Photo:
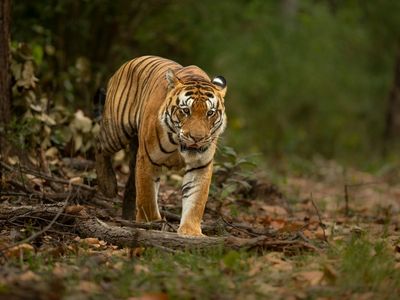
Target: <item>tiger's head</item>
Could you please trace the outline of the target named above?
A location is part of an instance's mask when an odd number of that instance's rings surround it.
[[[227,91],[226,80],[221,76],[217,76],[213,80],[209,81],[201,77],[192,76],[192,77],[180,79],[176,75],[170,68],[165,75],[168,83],[167,104],[163,118],[169,133],[174,134],[177,136],[181,152],[190,152],[201,153],[206,151],[213,142],[215,143],[218,137],[224,130],[226,126],[226,119],[224,103],[224,97]]]

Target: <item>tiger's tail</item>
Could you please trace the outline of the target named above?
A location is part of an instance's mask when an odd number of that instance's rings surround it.
[[[101,120],[103,109],[105,104],[106,96],[106,89],[102,87],[101,87],[97,89],[95,94],[93,98],[93,106],[94,104],[93,113],[93,117],[96,122],[98,122]]]
[[[96,169],[98,186],[101,192],[106,196],[111,198],[117,196],[117,185],[116,176],[112,164],[111,155],[103,151],[98,137],[96,143],[95,158],[96,162],[95,165]],[[94,109],[93,110],[93,116],[95,121],[101,123],[103,109],[105,104],[106,96],[106,90],[103,88],[98,88],[93,98]]]

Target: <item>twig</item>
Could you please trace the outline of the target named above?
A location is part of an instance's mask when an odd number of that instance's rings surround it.
[[[29,194],[24,192],[18,192],[6,191],[4,192],[0,192],[0,196],[10,196],[19,197],[23,197],[31,199],[46,200],[50,201],[51,202],[56,202],[55,200],[46,196],[46,194],[39,194],[33,193]]]
[[[36,216],[28,215],[29,219],[38,220],[47,222],[48,220],[44,218]],[[74,228],[75,226],[76,225],[62,224],[64,223],[54,222],[54,224],[59,226],[68,227]],[[6,221],[8,222],[15,221],[13,220],[18,221],[18,219],[22,219],[27,217],[25,216],[17,216],[15,217],[14,217],[10,220]],[[15,223],[12,224],[16,225]]]
[[[67,205],[72,192],[72,189],[70,189],[70,193],[66,199],[63,205],[48,225],[41,230],[33,234],[29,237],[25,239],[1,249],[0,248],[0,253],[3,253],[4,251],[22,244],[31,242],[51,228],[56,221],[63,212]]]
[[[318,216],[319,222],[320,227],[322,228],[323,232],[324,241],[329,244],[326,234],[325,229],[325,225],[322,221],[322,219],[317,206],[316,205],[313,199],[313,196],[311,192],[310,198],[312,203],[312,204],[315,209]]]
[[[91,191],[95,191],[97,189],[96,188],[88,186],[88,185],[76,183],[72,183],[68,180],[62,178],[50,176],[41,172],[34,170],[28,168],[23,166],[20,166],[20,170],[25,173],[34,175],[35,176],[42,178],[46,180],[64,184],[70,185],[74,187],[78,187],[87,190]],[[0,166],[10,171],[15,171],[15,169],[5,163],[0,161]]]
[[[166,252],[176,254],[176,253],[180,253],[182,251],[172,249],[161,245],[153,245],[153,247],[163,251]]]
[[[382,180],[379,181],[373,181],[357,183],[351,184],[347,184],[347,186],[352,188],[355,187],[359,187],[371,185],[376,185],[388,183],[386,181]]]
[[[243,233],[245,233],[250,235],[254,237],[258,237],[262,235],[260,234],[254,233],[242,228],[240,228],[240,226],[230,223],[226,220],[225,219],[221,214],[220,216],[223,222],[227,225]]]
[[[277,247],[280,246],[297,246],[295,245],[301,246],[301,247],[310,249],[318,253],[321,253],[321,249],[320,249],[308,242],[304,241],[295,241],[279,240],[275,240],[273,241],[267,241],[262,243],[263,246]]]
[[[175,214],[165,210],[161,210],[161,215],[162,215],[167,219],[171,221],[177,221],[179,222],[181,218],[179,215]]]
[[[350,187],[346,184],[344,185],[344,189],[345,205],[345,215],[348,216],[349,216],[349,198],[348,187]]]

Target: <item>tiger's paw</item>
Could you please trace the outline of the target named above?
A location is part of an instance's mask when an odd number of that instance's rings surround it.
[[[147,213],[143,211],[139,211],[141,210],[139,208],[138,211],[136,215],[136,222],[145,223],[157,221],[162,220],[160,213],[158,211],[154,212],[150,212],[148,211]]]
[[[202,235],[201,228],[199,227],[194,227],[184,226],[180,226],[177,231],[178,235],[182,236],[193,237],[206,237],[203,233]]]

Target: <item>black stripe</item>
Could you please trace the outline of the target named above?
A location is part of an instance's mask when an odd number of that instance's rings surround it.
[[[119,86],[121,83],[122,78],[124,74],[126,67],[132,62],[126,62],[123,67],[120,68],[121,71],[117,80],[116,84],[114,84],[112,85],[116,88],[112,90],[114,91],[113,92],[111,102],[111,108],[114,109],[115,107],[115,95],[118,90],[119,90]],[[112,113],[114,111],[113,109]]]
[[[124,144],[119,133],[119,129],[117,124],[118,120],[118,115],[114,117],[115,108],[118,108],[120,99],[116,99],[115,95],[118,90],[121,83],[121,81],[124,76],[125,70],[132,62],[132,61],[125,63],[123,67],[120,68],[121,71],[117,79],[117,83],[113,84],[114,90],[113,88],[113,93],[109,96],[111,96],[111,101],[110,105],[108,105],[109,110],[109,114],[108,115],[110,119],[110,136],[113,144],[113,148],[121,149],[122,148]],[[117,107],[115,107],[115,101],[117,101]]]
[[[179,144],[174,141],[174,140],[171,132],[168,132],[168,138],[170,143],[174,145],[178,145]]]
[[[187,195],[183,195],[182,198],[183,199],[188,198],[194,194],[198,193],[198,190],[197,190],[195,191],[194,191],[191,193]]]
[[[176,106],[172,106],[171,109],[171,113],[168,113],[169,121],[171,121],[172,126],[180,128],[180,122],[179,118],[176,113],[174,112],[178,110],[178,107]],[[170,127],[170,128],[173,132],[177,133],[176,130]],[[177,121],[176,121],[173,119],[174,115],[177,119]]]
[[[156,134],[160,150],[165,154],[170,154],[175,152],[176,150],[176,149],[172,151],[167,151],[163,146],[160,139],[159,134],[158,126],[156,124]]]
[[[167,126],[173,133],[177,134],[176,130],[173,127],[173,123],[172,116],[167,112],[165,112],[165,116],[167,116],[163,119],[165,120],[164,122]],[[171,121],[172,124],[170,124]],[[168,122],[169,120],[170,122]]]
[[[164,165],[159,164],[154,162],[150,156],[150,155],[147,149],[146,143],[144,142],[145,151],[148,158],[150,162],[154,165],[158,167],[162,167]]]
[[[110,136],[108,136],[109,128],[109,122],[108,118],[103,118],[101,121],[99,139],[100,143],[102,146],[106,151],[106,152],[115,153],[114,145],[110,143],[112,137]]]
[[[223,124],[223,118],[221,117],[219,124],[210,131],[210,135],[213,135]],[[214,126],[216,125],[215,123]]]
[[[131,72],[131,75],[128,76],[130,77],[128,93],[126,97],[126,101],[124,103],[122,112],[121,116],[122,116],[121,120],[121,124],[123,122],[125,114],[127,104],[129,103],[130,107],[132,107],[136,98],[137,88],[135,90],[135,94],[134,98],[130,98],[130,96],[132,85],[134,81],[134,76],[137,70],[143,63],[151,58],[152,57],[147,57],[136,64]],[[128,120],[129,126],[132,132],[136,131],[134,129],[134,127],[130,115],[128,115]],[[124,125],[123,128],[125,130]]]
[[[138,100],[140,100],[136,102],[134,117],[135,123],[137,119],[138,121],[136,124],[137,127],[139,127],[140,120],[141,114],[141,110],[142,106],[145,101],[144,96],[147,94],[143,92],[147,87],[147,83],[151,77],[150,72],[160,64],[160,60],[157,58],[147,64],[143,68],[138,76],[138,83],[137,94],[139,91]],[[141,81],[142,74],[145,70],[149,70],[150,67],[150,71],[146,74],[146,76],[143,81],[139,85],[140,79]],[[139,115],[139,121],[138,119],[138,113]],[[139,90],[139,86],[140,88],[140,93]],[[135,97],[136,99],[136,94]]]
[[[154,88],[157,83],[159,83],[159,80],[154,80],[152,84],[151,85],[151,81],[148,85],[148,81],[153,78],[156,79],[154,73],[155,73],[159,71],[163,68],[173,65],[173,62],[172,62],[168,60],[158,61],[158,64],[153,66],[152,67],[149,71],[146,77],[144,85],[145,87],[141,95],[142,100],[137,111],[135,113],[135,121],[137,116],[138,111],[141,115],[143,110],[144,111],[148,103],[148,101],[143,101],[143,95],[150,95]]]
[[[183,184],[181,188],[182,188],[182,190],[188,185],[192,184],[194,181],[194,180],[187,182],[184,184]]]
[[[183,195],[190,191],[193,187],[194,186],[184,186],[186,187],[182,188],[182,193]]]
[[[128,140],[131,137],[132,133],[129,133],[124,123],[125,112],[127,104],[131,101],[129,97],[132,85],[132,74],[135,72],[136,66],[133,69],[131,64],[128,69],[128,73],[126,76],[129,81],[129,84],[125,84],[125,85],[121,94],[121,96],[118,107],[117,108],[117,116],[119,117],[122,130],[125,135],[125,136]],[[128,86],[129,86],[126,97],[124,97],[125,91],[127,87]],[[130,126],[129,125],[131,132],[132,132],[135,130]],[[121,101],[123,101],[123,103],[121,106]],[[122,105],[122,110],[120,113],[121,107]]]
[[[169,166],[165,164],[159,164],[153,161],[147,149],[146,143],[144,141],[144,146],[146,154],[148,158],[151,163],[152,164],[158,167],[163,167],[163,166],[168,168],[169,169],[173,166]]]
[[[111,122],[114,124],[114,128],[115,134],[118,140],[119,145],[118,146],[119,150],[123,148],[126,145],[121,138],[120,133],[119,135],[120,129],[119,131],[118,124],[115,122]]]
[[[209,166],[213,161],[212,158],[209,162],[204,165],[197,167],[195,167],[185,171],[184,175],[185,173],[185,175],[190,172],[200,170],[205,168]]]
[[[114,148],[116,146],[112,143],[109,142],[113,140],[111,140],[110,137],[103,137],[107,134],[104,133],[102,134],[101,135],[101,145],[106,147],[106,152],[111,153],[115,153],[119,150]]]
[[[148,69],[150,65],[152,66],[159,63],[158,59],[153,58],[155,57],[150,57],[152,60],[144,65],[142,69],[138,72],[137,76],[136,85],[136,89],[134,99],[136,100],[130,108],[129,111],[129,116],[133,116],[134,117],[130,117],[135,123],[135,127],[139,128],[139,122],[136,122],[140,107],[143,101],[144,101],[142,97],[144,86],[146,81],[142,81],[142,74]],[[132,113],[132,108],[134,108],[134,115]]]
[[[123,73],[121,77],[125,77],[127,82],[131,76],[134,69],[134,67],[132,70],[132,67],[133,61],[129,61],[131,62],[127,63],[127,66],[129,66],[127,72],[125,72],[125,68],[124,67]],[[124,98],[124,95],[128,85],[127,83],[123,86],[120,98],[121,101],[121,98]],[[117,109],[116,107],[117,114],[119,117],[121,106],[122,105],[118,105]],[[124,104],[126,105],[126,100]],[[128,91],[129,93],[129,88]],[[125,74],[126,73],[128,74]],[[130,84],[129,85],[130,87]]]

